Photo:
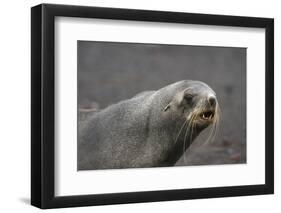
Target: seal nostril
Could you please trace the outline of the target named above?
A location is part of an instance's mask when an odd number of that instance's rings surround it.
[[[210,105],[213,106],[216,104],[216,100],[215,97],[211,96],[211,98],[210,96],[208,100]]]

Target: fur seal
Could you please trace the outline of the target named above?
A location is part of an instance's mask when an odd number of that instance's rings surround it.
[[[199,81],[183,80],[164,87],[156,91],[145,91],[127,100],[122,101],[97,112],[87,113],[83,120],[79,121],[78,144],[78,170],[107,169],[134,168],[173,166],[191,144],[201,131],[210,125],[216,126],[218,119],[218,104],[215,92],[206,84]]]

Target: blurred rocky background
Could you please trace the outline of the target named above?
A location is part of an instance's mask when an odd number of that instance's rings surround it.
[[[177,165],[208,165],[242,163],[246,163],[246,48],[196,46],[178,45],[141,44],[108,42],[78,41],[78,108],[83,109],[96,108],[104,108],[121,100],[127,99],[142,91],[149,90],[156,90],[169,84],[185,79],[189,79],[202,81],[206,83],[216,92],[222,113],[218,132],[214,141],[204,144],[204,142],[208,136],[208,129],[203,132],[195,141],[191,147],[185,154],[185,156],[178,161]]]

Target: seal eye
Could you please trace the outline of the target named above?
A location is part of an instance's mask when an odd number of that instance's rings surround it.
[[[191,94],[186,94],[185,93],[184,98],[186,101],[186,102],[190,103],[192,100],[194,96]]]

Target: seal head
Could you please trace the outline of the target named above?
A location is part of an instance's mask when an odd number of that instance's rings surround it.
[[[169,104],[164,108],[164,111],[169,113],[178,115],[178,119],[181,121],[183,117],[187,122],[197,126],[196,130],[200,129],[201,130],[213,123],[216,118],[217,110],[217,101],[215,92],[206,84],[198,81],[189,81],[186,88],[181,91],[177,92],[176,94]]]

